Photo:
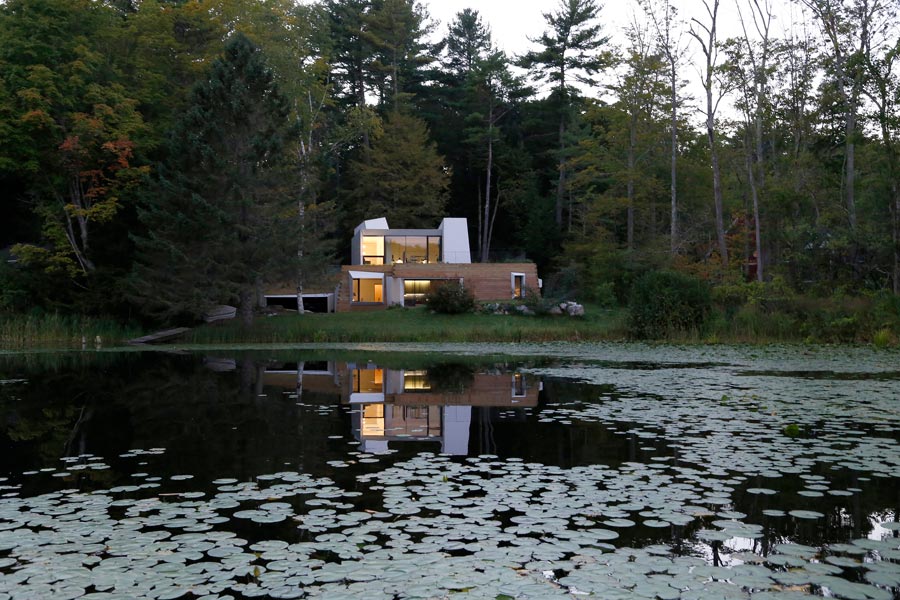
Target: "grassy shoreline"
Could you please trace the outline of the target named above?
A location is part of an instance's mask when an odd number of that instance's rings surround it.
[[[172,343],[198,345],[214,345],[242,343],[278,344],[289,343],[432,342],[512,342],[591,341],[624,339],[625,310],[590,309],[590,314],[584,318],[481,314],[447,315],[432,314],[424,306],[411,309],[394,309],[370,313],[294,314],[288,313],[270,317],[258,316],[251,327],[246,327],[238,320],[199,325]],[[109,319],[50,314],[37,316],[0,316],[0,350],[51,348],[73,349],[117,346],[149,332],[132,326],[125,326]]]
[[[258,318],[251,328],[245,328],[237,321],[222,322],[193,329],[181,342],[194,344],[265,343],[295,343],[424,342],[536,342],[559,341],[598,341],[624,338],[625,310],[590,309],[589,316],[581,318],[561,316],[532,317],[517,315],[497,315],[476,313],[456,315],[432,314],[425,306],[411,309],[393,309],[376,312],[291,315]]]
[[[622,341],[630,340],[627,329],[628,310],[624,308],[607,309],[586,304],[586,317],[502,315],[475,313],[452,315],[433,314],[424,307],[363,313],[305,314],[286,313],[275,316],[259,316],[251,327],[245,327],[237,320],[200,325],[170,344],[202,347],[238,344],[367,343],[415,342],[498,343]],[[122,345],[128,340],[151,332],[131,325],[124,325],[111,319],[46,314],[16,316],[0,315],[0,351],[51,349],[109,348]],[[898,337],[892,334],[885,341],[855,326],[847,336],[812,335],[796,322],[785,319],[783,315],[756,315],[749,319],[727,319],[720,313],[711,318],[702,332],[676,332],[654,343],[715,345],[720,344],[740,344],[761,345],[779,343],[830,344],[834,343],[871,344],[880,347],[897,347]]]

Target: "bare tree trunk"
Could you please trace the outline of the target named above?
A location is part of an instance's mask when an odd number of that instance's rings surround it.
[[[250,286],[240,292],[239,298],[240,304],[240,312],[242,324],[246,326],[252,325],[254,318],[255,290],[253,286]]]
[[[894,199],[892,212],[894,249],[893,253],[894,257],[893,274],[893,291],[895,295],[900,295],[900,191],[896,179],[892,184],[892,190]]]
[[[565,134],[565,118],[561,114],[559,125],[559,146],[558,175],[555,210],[555,220],[559,229],[562,229],[563,220],[562,216],[563,208],[563,200],[566,176],[564,152],[565,148],[564,138]]]
[[[715,116],[720,95],[716,102],[713,98],[714,74],[716,64],[717,42],[717,13],[719,6],[719,0],[712,0],[712,7],[704,0],[702,1],[710,18],[710,22],[708,26],[701,23],[696,19],[692,19],[702,30],[706,35],[705,39],[696,31],[692,28],[689,33],[700,43],[706,60],[703,84],[706,94],[706,118],[707,140],[710,148],[713,177],[713,188],[717,240],[723,268],[727,269],[729,263],[727,243],[725,235],[721,178],[719,159],[715,138]]]
[[[634,203],[635,155],[637,139],[637,115],[635,110],[632,110],[630,121],[629,142],[627,158],[627,167],[628,171],[627,186],[626,237],[628,251],[633,250],[634,246]]]
[[[710,147],[712,172],[713,176],[713,185],[716,231],[718,246],[721,260],[723,268],[727,269],[729,263],[727,243],[724,225],[724,215],[720,168],[718,152],[715,141],[715,136],[712,121],[710,118],[707,134]]]
[[[305,361],[300,361],[297,365],[297,374],[295,388],[298,403],[302,401],[303,393],[303,375],[305,367]]]
[[[862,68],[856,67],[852,79],[848,78],[847,69],[854,52],[843,47],[841,39],[846,28],[851,25],[859,28],[859,54],[863,55],[869,42],[871,22],[876,12],[882,8],[877,1],[862,0],[855,8],[855,13],[841,15],[836,12],[843,7],[842,3],[835,4],[828,0],[801,0],[810,9],[820,22],[823,32],[832,48],[837,92],[846,107],[845,126],[845,136],[844,193],[849,222],[852,230],[856,231],[857,219],[855,203],[855,141],[859,102],[862,84]]]
[[[309,180],[308,161],[306,156],[304,151],[310,150],[301,143],[301,153],[305,154],[301,156],[301,187],[298,199],[299,238],[297,248],[296,295],[297,303],[297,311],[300,315],[304,314],[305,310],[303,299],[304,286],[305,282],[304,272],[305,232],[306,227],[305,218],[305,195],[309,188]]]
[[[765,164],[763,156],[763,116],[765,103],[767,99],[768,61],[770,50],[769,33],[773,17],[771,7],[768,0],[750,0],[751,17],[762,46],[759,55],[755,52],[742,15],[739,10],[740,18],[748,53],[753,69],[753,89],[756,103],[754,116],[755,134],[755,154],[749,166],[749,179],[751,187],[756,244],[757,272],[757,281],[764,282],[764,261],[761,238],[760,196],[765,185]]]
[[[678,79],[677,68],[683,51],[680,34],[675,36],[675,23],[677,11],[672,5],[670,0],[663,0],[661,6],[649,1],[641,1],[644,11],[648,18],[653,22],[660,48],[665,58],[668,68],[670,102],[670,254],[674,256],[678,252],[679,244],[678,218],[677,178],[678,86]]]
[[[497,185],[498,189],[498,193],[495,199],[493,212],[490,223],[489,227],[487,227],[488,231],[488,248],[491,244],[495,221],[500,203],[500,196],[499,179],[498,177]]]
[[[848,213],[848,217],[851,229],[855,231],[857,226],[857,219],[855,203],[855,144],[853,140],[855,136],[856,123],[855,104],[848,112],[845,129],[846,141],[845,157],[846,199]]]
[[[485,199],[483,207],[483,215],[479,220],[483,222],[481,244],[481,263],[489,262],[489,229],[488,225],[491,212],[491,189],[493,162],[493,105],[491,104],[488,115],[488,147],[485,190]]]
[[[677,198],[677,79],[675,60],[670,58],[670,97],[671,105],[670,128],[671,142],[670,153],[670,196],[671,200],[670,231],[670,254],[675,255],[678,249],[678,221]]]
[[[476,212],[477,216],[477,237],[479,245],[478,250],[482,252],[481,243],[483,235],[483,228],[485,225],[483,222],[483,213],[482,192],[480,184],[480,178],[478,178],[478,185],[476,186],[477,200],[477,208]],[[479,260],[483,261],[483,257],[479,254]]]
[[[716,230],[718,245],[723,268],[727,269],[729,262],[728,256],[727,241],[725,235],[723,211],[723,205],[719,159],[715,141],[713,126],[710,117],[707,127],[707,135],[710,146],[713,177],[713,186],[715,210]]]
[[[764,282],[764,264],[761,237],[761,218],[759,204],[759,194],[757,188],[756,178],[752,176],[753,169],[751,164],[751,185],[752,189],[756,244],[757,264],[757,282]],[[759,172],[759,187],[764,187],[764,166],[762,144],[762,135],[761,110],[757,105],[756,126],[756,162]]]
[[[756,278],[758,282],[763,282],[762,269],[762,259],[760,229],[759,206],[759,202],[758,187],[754,170],[754,161],[749,146],[746,150],[746,166],[751,194],[754,225],[755,248],[757,261],[757,269]]]
[[[82,204],[80,186],[77,175],[74,182],[70,182],[70,189],[68,202],[61,196],[57,195],[65,221],[66,229],[66,238],[83,272],[87,273],[96,270],[95,264],[87,256],[89,238],[88,219],[82,215],[73,216],[66,207],[68,203],[82,210],[87,208]],[[73,219],[78,225],[78,237],[76,234]]]

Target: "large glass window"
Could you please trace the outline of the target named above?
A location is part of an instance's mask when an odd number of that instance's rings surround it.
[[[377,265],[384,264],[385,244],[384,236],[363,236],[361,242],[362,264],[370,264]]]
[[[427,238],[423,236],[406,236],[406,255],[405,262],[410,263],[426,263],[428,258],[427,255]]]
[[[389,261],[392,263],[400,263],[405,262],[405,237],[392,236],[387,238],[387,243],[389,254]]]
[[[379,279],[352,279],[353,297],[353,302],[372,303],[383,303],[383,282]]]
[[[440,263],[441,243],[441,236],[388,236],[386,243],[388,254],[387,259],[392,263]]]
[[[441,238],[438,236],[430,236],[427,238],[428,248],[428,257],[427,259],[428,263],[437,263],[441,262]]]
[[[404,281],[404,302],[410,305],[416,303],[423,302],[427,293],[429,292],[431,285],[431,280],[412,280],[408,279]]]

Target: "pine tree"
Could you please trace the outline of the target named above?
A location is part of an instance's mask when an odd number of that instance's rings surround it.
[[[386,120],[383,134],[375,140],[366,160],[353,161],[350,165],[350,177],[355,183],[348,194],[350,202],[349,209],[354,221],[386,215],[393,227],[408,228],[433,227],[443,214],[450,174],[429,135],[424,121],[401,112],[392,112]]]
[[[595,0],[561,0],[557,12],[543,14],[549,28],[537,41],[543,48],[528,53],[521,59],[521,66],[530,70],[535,81],[545,81],[554,87],[551,95],[558,108],[558,131],[559,137],[558,176],[555,209],[555,220],[558,227],[563,225],[563,200],[566,176],[565,165],[566,143],[566,128],[570,114],[570,109],[577,94],[571,83],[578,82],[587,85],[595,84],[594,76],[609,63],[608,53],[602,50],[609,41],[608,37],[600,35],[601,27],[596,21],[601,7]]]
[[[240,32],[226,45],[224,56],[213,63],[209,77],[194,87],[191,104],[172,134],[168,161],[160,167],[160,175],[141,205],[140,216],[147,229],[146,236],[136,237],[140,261],[134,272],[134,286],[137,296],[150,312],[159,316],[199,315],[215,304],[236,303],[246,324],[252,321],[256,295],[263,282],[281,273],[296,259],[296,210],[292,192],[288,145],[294,132],[289,123],[289,104],[279,91],[260,51]]]

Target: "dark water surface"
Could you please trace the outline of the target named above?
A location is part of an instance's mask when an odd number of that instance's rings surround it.
[[[775,353],[736,349],[716,352],[593,346],[523,348],[516,356],[497,354],[497,349],[457,347],[438,352],[377,352],[372,349],[92,353],[0,356],[0,599],[37,598],[545,597],[590,594],[599,598],[900,598],[900,356],[832,348],[835,356],[789,348]]]

